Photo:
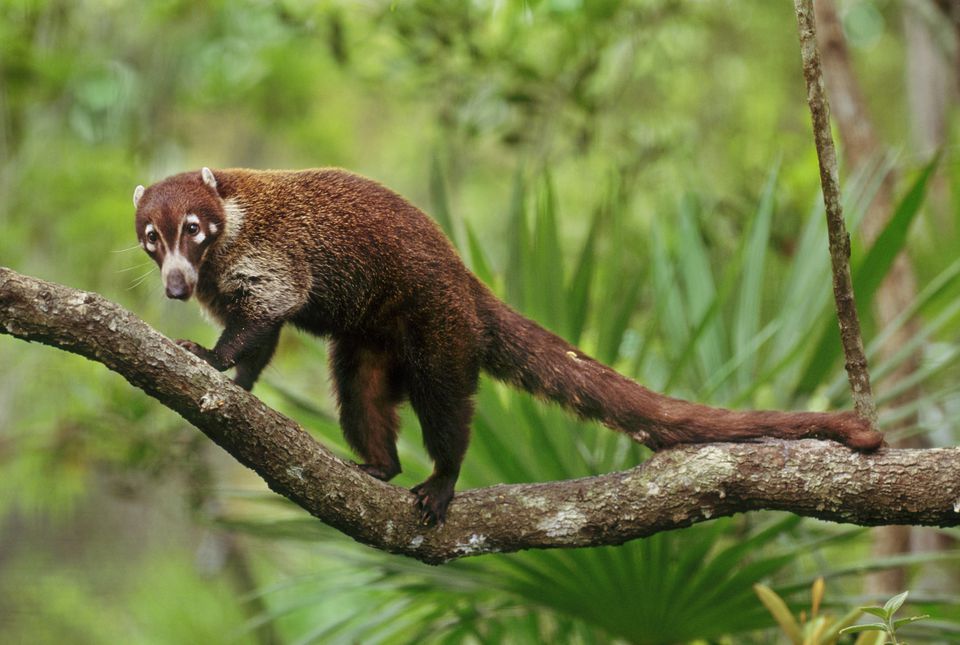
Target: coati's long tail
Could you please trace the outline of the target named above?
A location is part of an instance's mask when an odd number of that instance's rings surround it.
[[[658,394],[621,375],[508,307],[477,282],[476,295],[479,313],[487,331],[487,343],[481,366],[495,378],[511,383],[533,394],[559,403],[586,419],[596,420],[609,427],[623,431],[638,441],[656,449],[680,443],[698,443],[746,440],[763,437],[794,439],[805,437],[829,438],[859,450],[874,450],[882,444],[882,434],[870,429],[868,423],[852,412],[828,413],[760,411],[736,411],[714,408]]]

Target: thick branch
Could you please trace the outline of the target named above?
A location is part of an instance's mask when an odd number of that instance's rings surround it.
[[[35,279],[0,267],[0,332],[65,349],[102,363],[190,421],[239,461],[257,472],[272,488],[328,524],[365,544],[433,563],[490,552],[616,544],[716,517],[757,509],[780,509],[808,516],[867,525],[902,523],[952,526],[960,524],[960,449],[885,450],[867,456],[832,443],[813,440],[751,444],[721,444],[665,450],[634,469],[597,477],[540,484],[502,485],[459,493],[450,508],[446,524],[436,529],[419,526],[410,492],[378,481],[329,452],[294,422],[271,409],[121,307],[94,294]]]
[[[830,109],[825,93],[817,42],[812,0],[794,0],[798,23],[804,77],[806,81],[808,103],[811,114],[827,220],[830,252],[833,272],[833,287],[841,338],[854,405],[858,413],[876,425],[877,413],[872,394],[867,364],[854,297],[849,265],[850,241],[842,214],[837,159],[830,127]]]

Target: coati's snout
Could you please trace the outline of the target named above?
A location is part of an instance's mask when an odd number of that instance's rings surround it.
[[[197,272],[189,261],[181,255],[169,255],[164,259],[161,271],[167,297],[173,299],[186,300],[190,298],[196,285],[197,277]]]
[[[167,298],[182,300],[188,300],[192,293],[192,288],[182,279],[181,274],[177,273],[167,284],[165,290]]]

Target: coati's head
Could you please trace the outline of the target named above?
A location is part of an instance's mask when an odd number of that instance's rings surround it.
[[[185,300],[192,295],[198,279],[198,274],[207,253],[223,232],[225,220],[224,204],[217,191],[217,181],[212,171],[204,166],[201,171],[184,173],[167,178],[145,189],[141,184],[135,188],[133,199],[136,210],[136,230],[140,245],[160,266],[166,294],[170,298]]]

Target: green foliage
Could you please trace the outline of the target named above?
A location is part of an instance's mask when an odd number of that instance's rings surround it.
[[[882,607],[878,606],[861,607],[861,611],[865,612],[880,618],[883,622],[856,625],[844,628],[841,633],[879,632],[885,635],[884,642],[898,645],[902,642],[897,638],[897,630],[906,625],[930,617],[926,615],[917,615],[905,618],[894,619],[894,615],[901,607],[909,594],[908,590],[889,599]]]
[[[825,588],[824,580],[821,576],[815,580],[811,588],[811,602],[809,612],[801,611],[799,617],[795,618],[782,598],[768,586],[761,584],[754,585],[754,590],[759,599],[774,618],[784,634],[795,645],[831,645],[837,643],[843,629],[855,621],[861,613],[859,610],[853,611],[838,619],[827,614],[820,614],[820,607],[823,599]],[[868,642],[864,640],[857,645],[864,645]]]
[[[853,283],[858,305],[864,310],[868,310],[882,281],[889,271],[896,257],[904,247],[911,224],[920,211],[930,179],[939,163],[940,156],[936,154],[921,171],[914,183],[897,205],[888,223],[864,257],[852,269]],[[840,355],[842,349],[833,325],[825,325],[823,333],[800,381],[802,388],[809,391],[821,384]]]
[[[94,575],[85,575],[76,570],[91,554],[81,548],[74,554],[73,567],[56,566],[38,553],[17,560],[0,581],[0,591],[5,597],[4,633],[24,642],[41,643],[67,642],[82,644],[129,642],[149,644],[196,642],[221,642],[228,635],[239,644],[254,642],[242,630],[243,616],[225,579],[203,579],[188,554],[181,547],[174,550],[161,550],[148,562],[126,567],[122,561],[110,561],[106,554],[96,554],[100,563]]]

